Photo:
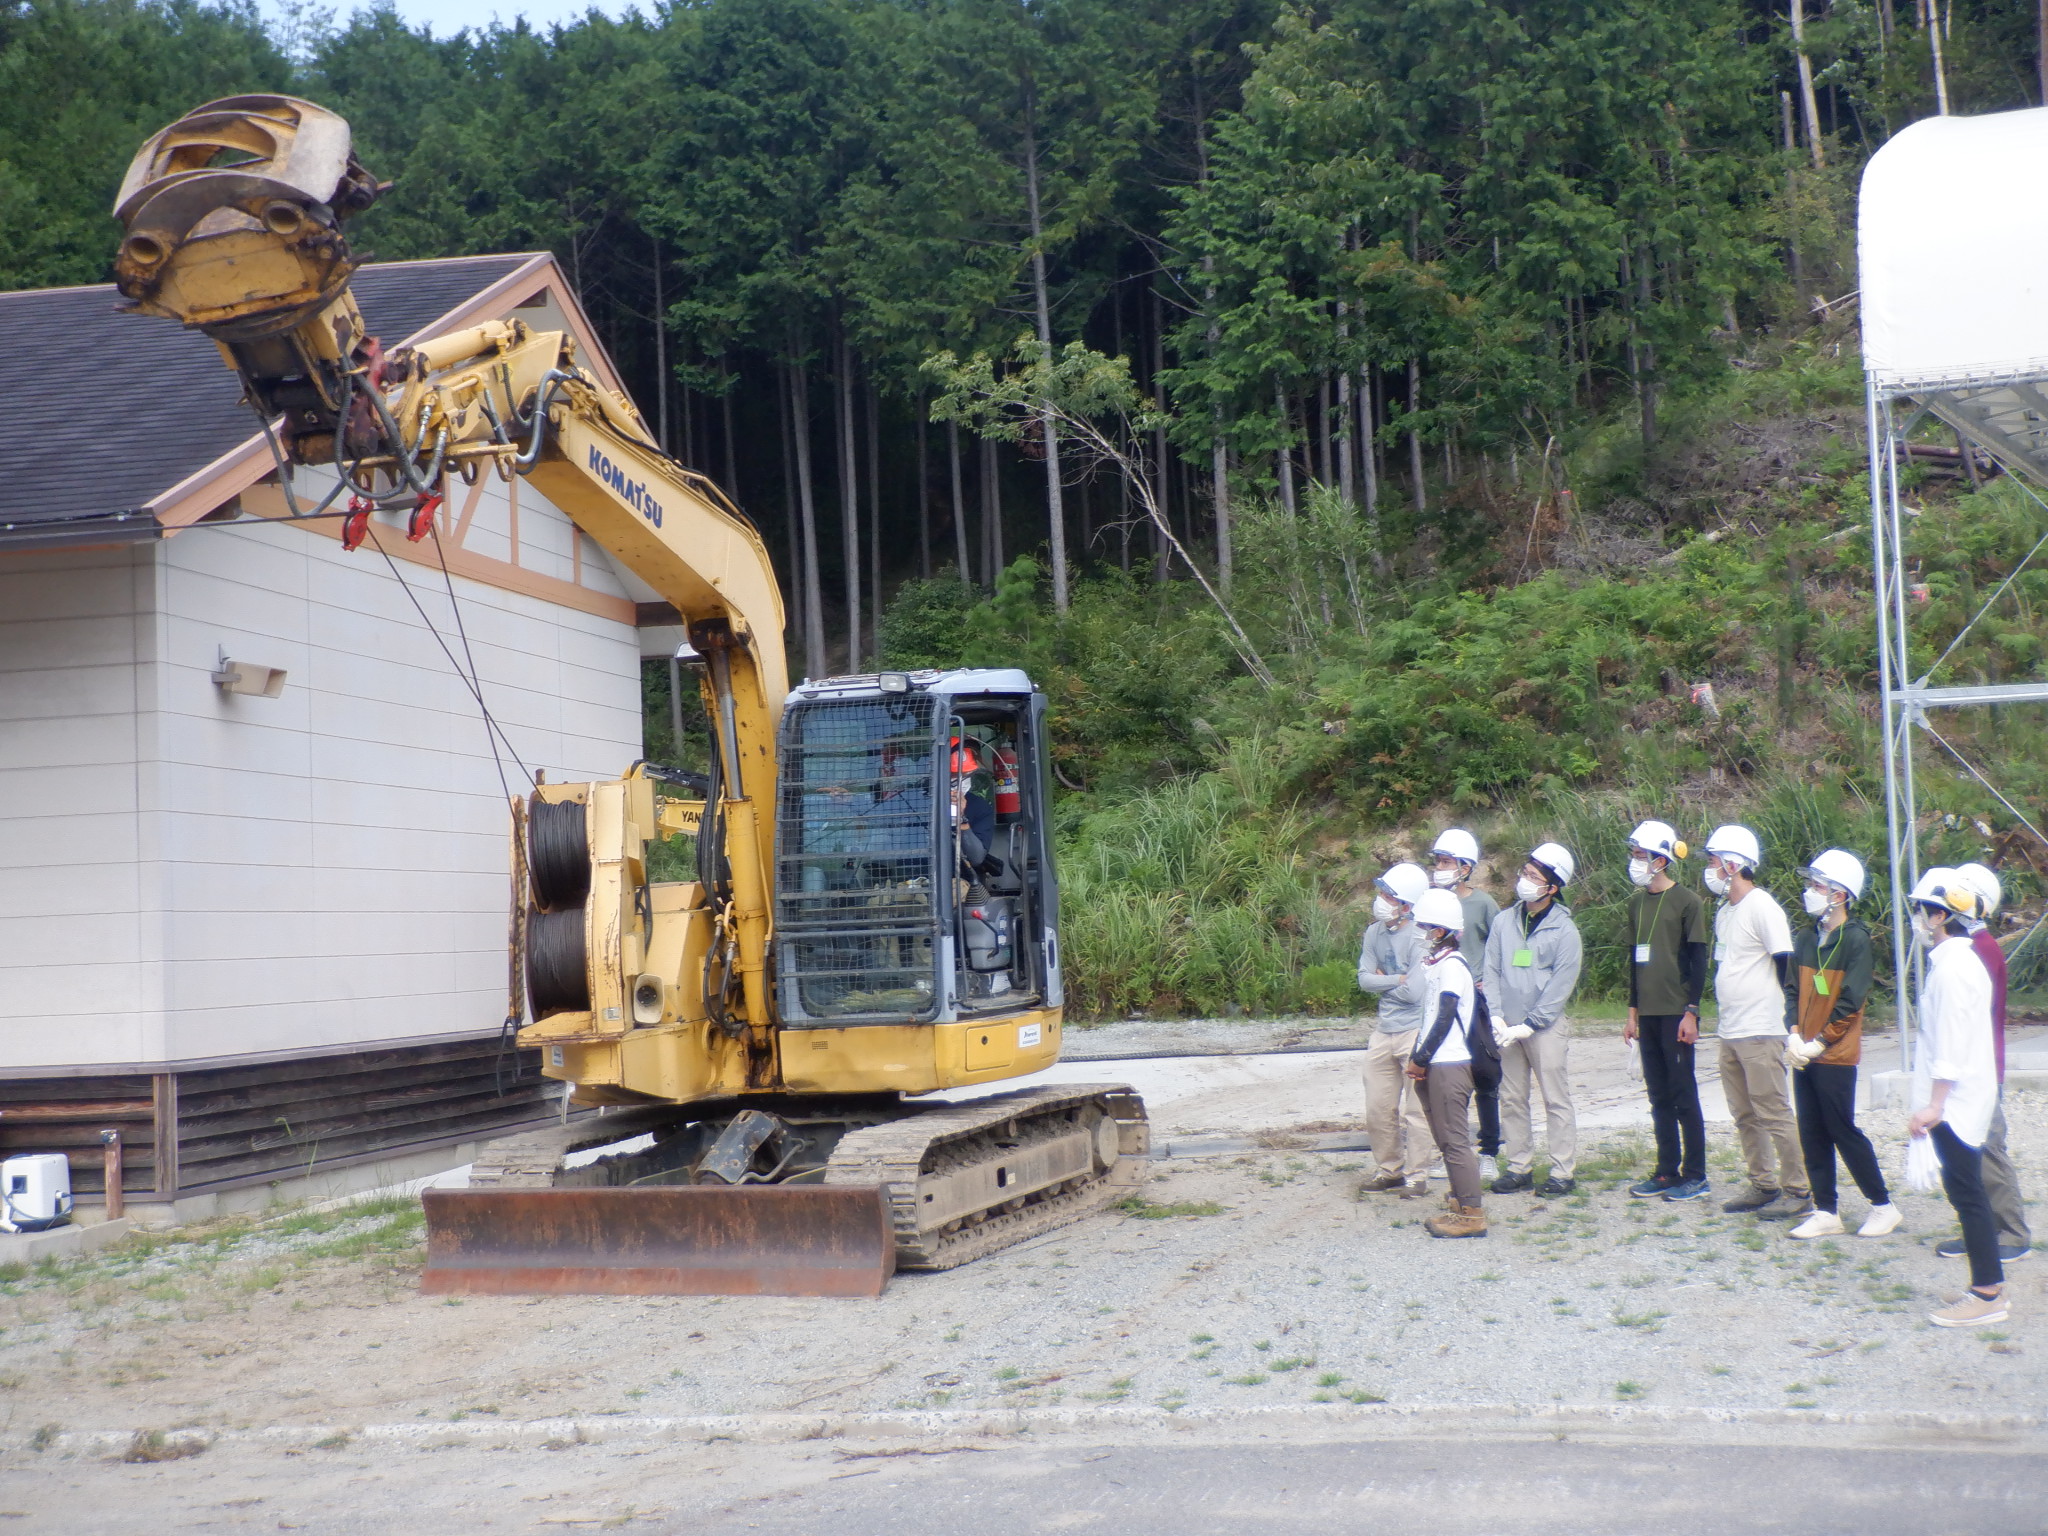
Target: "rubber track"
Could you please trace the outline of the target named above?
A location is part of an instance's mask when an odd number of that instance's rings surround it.
[[[847,1134],[828,1163],[824,1181],[829,1184],[881,1184],[890,1194],[899,1269],[945,1270],[1066,1224],[1099,1209],[1142,1181],[1146,1165],[1142,1158],[1125,1155],[1106,1173],[1098,1174],[1080,1188],[1037,1199],[1020,1211],[996,1215],[949,1235],[918,1231],[917,1185],[925,1158],[933,1149],[972,1138],[1016,1120],[1047,1117],[1094,1102],[1125,1124],[1133,1108],[1142,1116],[1142,1105],[1131,1088],[1118,1084],[1083,1084],[1020,1090],[960,1104],[919,1111],[899,1120]],[[991,1155],[998,1158],[1009,1149],[991,1148]]]

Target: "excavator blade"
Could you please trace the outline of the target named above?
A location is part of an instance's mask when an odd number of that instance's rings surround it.
[[[895,1242],[886,1192],[879,1186],[771,1185],[425,1190],[428,1255],[421,1288],[428,1293],[876,1296],[895,1269]]]

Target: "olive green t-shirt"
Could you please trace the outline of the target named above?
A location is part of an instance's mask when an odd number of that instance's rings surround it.
[[[1704,905],[1698,894],[1686,886],[1676,884],[1660,894],[1638,889],[1629,900],[1627,933],[1634,969],[1634,1003],[1640,1014],[1652,1016],[1677,1015],[1691,1004],[1681,968],[1682,944],[1708,942]]]

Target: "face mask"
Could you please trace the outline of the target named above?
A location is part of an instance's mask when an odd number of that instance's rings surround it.
[[[1628,868],[1629,876],[1633,884],[1639,887],[1648,887],[1652,878],[1650,861],[1646,859],[1631,859]]]
[[[1432,884],[1438,888],[1450,888],[1456,885],[1460,877],[1460,872],[1454,868],[1450,870],[1437,869],[1433,871],[1431,876]]]
[[[1704,881],[1709,891],[1717,896],[1725,896],[1729,891],[1730,883],[1726,876],[1711,867],[1704,874]]]
[[[1830,897],[1825,893],[1808,886],[1803,895],[1803,902],[1805,910],[1809,915],[1818,918],[1826,915],[1832,904]]]
[[[1515,891],[1518,899],[1525,903],[1532,903],[1542,900],[1548,888],[1544,885],[1523,875],[1517,881]]]
[[[1947,932],[1947,919],[1935,913],[1922,909],[1917,918],[1923,940],[1930,947],[1940,944],[1949,936]]]
[[[1372,909],[1375,920],[1384,923],[1392,923],[1397,915],[1397,907],[1383,896],[1375,896]]]

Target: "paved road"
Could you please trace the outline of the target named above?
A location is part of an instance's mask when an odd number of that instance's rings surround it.
[[[0,1464],[0,1510],[10,1532],[153,1536],[175,1531],[301,1531],[310,1536],[451,1536],[455,1533],[619,1530],[651,1536],[970,1536],[1104,1531],[1121,1536],[1356,1536],[1717,1536],[1779,1532],[1810,1536],[2033,1536],[2044,1528],[2048,1458],[1991,1449],[1802,1449],[1732,1445],[1418,1440],[1413,1438],[1341,1443],[998,1443],[985,1449],[927,1453],[901,1442],[689,1445],[301,1452],[222,1447],[188,1460],[145,1466],[78,1457],[15,1455]]]

